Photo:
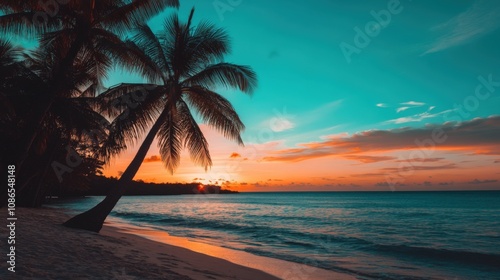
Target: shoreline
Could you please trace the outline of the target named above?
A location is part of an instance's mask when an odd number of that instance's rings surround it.
[[[222,259],[211,257],[182,248],[156,242],[130,234],[122,233],[115,228],[105,225],[99,234],[81,230],[67,228],[61,225],[69,217],[62,209],[46,208],[33,209],[23,208],[16,208],[16,214],[18,218],[16,225],[16,267],[15,272],[8,271],[5,260],[0,273],[0,279],[164,279],[175,280],[204,279],[211,280],[215,279],[274,280],[279,279],[263,272],[231,263]],[[7,242],[2,242],[0,247],[4,259],[7,252]],[[4,225],[0,231],[1,239],[7,240],[7,229]],[[5,222],[7,211],[3,211],[2,216]]]
[[[232,263],[264,272],[279,279],[313,280],[330,279],[355,280],[355,277],[344,273],[336,272],[315,267],[274,258],[256,255],[243,251],[223,247],[195,241],[185,237],[171,236],[168,232],[145,227],[141,227],[129,224],[120,219],[112,218],[113,221],[105,223],[108,226],[114,228],[120,232],[135,235],[150,240],[199,253],[212,257],[223,259]]]
[[[297,270],[285,265],[296,265],[295,268],[303,265],[252,255],[248,253],[190,241],[186,238],[169,236],[168,233],[115,222],[106,222],[99,234],[86,231],[67,228],[61,225],[69,216],[64,209],[48,208],[31,209],[27,208],[16,208],[18,220],[16,224],[16,272],[8,272],[5,260],[0,273],[1,279],[36,279],[167,279],[171,280],[208,279],[273,280],[292,277],[302,280],[311,279],[357,279],[350,275],[326,271],[335,278],[325,278],[320,269],[304,270],[310,273],[304,277],[297,274]],[[0,235],[3,240],[7,240],[8,232],[7,227],[1,227]],[[1,252],[7,253],[7,242],[1,242]],[[260,269],[255,264],[255,259],[260,259]],[[2,216],[6,221],[7,211],[2,211]]]

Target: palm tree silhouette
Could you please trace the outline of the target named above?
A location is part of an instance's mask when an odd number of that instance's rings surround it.
[[[37,135],[42,131],[43,123],[55,100],[59,96],[69,96],[68,88],[64,81],[68,79],[67,75],[74,66],[76,57],[84,52],[96,62],[95,66],[101,73],[97,77],[95,82],[99,84],[106,71],[112,64],[112,58],[116,63],[129,67],[140,67],[122,42],[121,37],[132,28],[145,22],[166,8],[179,6],[179,0],[143,0],[127,1],[105,0],[71,0],[66,3],[48,7],[46,1],[31,0],[21,1],[3,0],[0,10],[7,14],[0,16],[0,27],[7,32],[22,33],[36,35],[42,34],[40,44],[45,47],[56,45],[60,50],[60,62],[51,69],[53,98],[45,101],[43,105],[43,110],[33,117],[34,130],[25,140],[23,144],[24,149],[18,160],[18,169],[22,168],[23,163],[28,156]],[[43,20],[36,18],[42,16]]]
[[[115,145],[124,147],[131,141],[137,140],[149,129],[146,136],[133,160],[121,176],[117,184],[100,204],[89,210],[67,221],[65,226],[99,232],[106,218],[124,193],[126,185],[131,182],[142,163],[154,139],[158,138],[159,148],[162,160],[169,172],[173,173],[179,163],[181,150],[187,148],[193,161],[206,169],[212,165],[207,141],[191,113],[191,108],[197,111],[205,122],[219,131],[227,138],[243,144],[240,134],[245,127],[229,101],[213,90],[218,86],[238,89],[250,94],[256,86],[257,81],[255,73],[248,67],[223,62],[223,58],[229,51],[229,40],[226,32],[207,22],[200,22],[196,28],[192,28],[193,8],[186,23],[181,23],[176,14],[165,21],[164,30],[156,36],[146,25],[140,27],[133,41],[128,42],[137,52],[143,53],[143,64],[149,66],[142,69],[145,76],[154,80],[154,84],[124,84],[109,90],[99,97],[107,101],[102,110],[116,116],[111,125],[110,141]],[[141,88],[145,94],[144,98],[135,108],[111,105],[118,99],[131,94]]]
[[[42,128],[33,141],[32,155],[26,163],[29,168],[25,170],[18,170],[19,180],[17,188],[19,206],[40,206],[42,201],[44,192],[40,190],[47,178],[52,162],[57,156],[62,157],[61,152],[72,142],[71,148],[94,142],[89,138],[88,131],[93,131],[104,138],[109,132],[109,122],[101,115],[94,110],[96,99],[91,94],[94,82],[101,73],[95,67],[96,63],[88,53],[84,52],[78,55],[73,66],[67,74],[64,84],[67,88],[65,96],[54,96],[51,70],[60,63],[61,52],[64,48],[58,48],[51,45],[40,48],[28,54],[22,54],[22,62],[12,58],[21,56],[6,44],[0,44],[0,61],[14,61],[0,68],[2,76],[1,91],[3,100],[8,103],[0,115],[1,123],[10,123],[11,127],[1,127],[7,133],[2,133],[1,144],[6,150],[2,153],[10,163],[22,153],[16,149],[17,143],[27,134],[31,133],[34,125],[28,121],[34,116],[45,109],[46,100],[54,100],[43,121],[39,124]],[[101,147],[87,145],[86,152],[91,154],[95,160],[102,159]],[[11,69],[11,72],[3,71],[3,68]]]
[[[3,168],[8,162],[10,157],[6,156],[11,148],[8,144],[8,140],[17,138],[17,132],[16,113],[13,108],[13,105],[9,97],[12,92],[17,92],[20,90],[18,86],[19,77],[22,71],[22,67],[19,62],[19,58],[22,54],[21,50],[13,45],[10,41],[6,40],[0,39],[0,133],[0,151],[3,156],[0,159],[0,163]]]

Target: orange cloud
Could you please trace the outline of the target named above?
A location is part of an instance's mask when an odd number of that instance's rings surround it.
[[[478,119],[460,123],[446,123],[442,125],[429,125],[423,128],[404,128],[389,130],[374,130],[361,132],[349,137],[340,138],[336,137],[327,137],[325,141],[299,144],[299,148],[292,148],[275,151],[262,159],[266,161],[289,161],[294,162],[328,156],[341,156],[367,162],[376,162],[377,158],[353,155],[370,152],[383,152],[399,150],[420,150],[419,156],[415,157],[411,161],[433,161],[426,158],[426,151],[441,150],[448,150],[471,151],[476,154],[491,155],[500,155],[500,116]],[[388,158],[378,158],[382,160],[391,160]]]
[[[146,163],[154,162],[158,162],[162,160],[161,159],[159,155],[154,155],[148,158],[145,158],[143,162]]]
[[[357,177],[362,178],[367,177],[382,176],[386,174],[387,173],[364,173],[360,174],[354,174],[350,176],[353,177]]]
[[[241,158],[242,157],[241,154],[234,152],[230,155],[230,158]]]
[[[436,166],[415,166],[411,165],[398,168],[390,167],[392,168],[384,168],[380,170],[390,173],[393,172],[397,172],[418,171],[425,171],[434,170],[451,169],[458,168],[456,164],[450,163],[452,164],[448,164]]]
[[[414,162],[435,162],[440,161],[445,159],[443,158],[413,158],[415,159],[407,160],[398,160],[395,162],[409,162],[407,161]]]
[[[344,155],[343,157],[347,159],[361,161],[359,162],[368,163],[372,163],[391,160],[397,159],[395,157],[387,156],[375,156],[355,155]]]

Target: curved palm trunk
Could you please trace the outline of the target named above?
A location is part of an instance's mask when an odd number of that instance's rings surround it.
[[[100,231],[106,218],[115,206],[121,197],[124,195],[127,185],[131,183],[146,156],[149,149],[155,137],[158,132],[165,117],[169,113],[166,109],[154,124],[141,145],[136,155],[125,171],[122,175],[117,183],[103,201],[91,209],[68,220],[63,225],[71,228],[75,228],[98,232]]]

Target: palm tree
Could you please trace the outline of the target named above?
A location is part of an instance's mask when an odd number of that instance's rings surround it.
[[[134,0],[130,1],[118,0],[72,0],[60,5],[54,2],[57,7],[49,7],[48,11],[46,1],[30,0],[23,1],[13,0],[3,0],[0,10],[6,14],[0,17],[0,27],[5,31],[17,34],[24,32],[35,35],[42,34],[40,43],[45,47],[51,45],[56,45],[63,48],[60,54],[61,58],[60,63],[50,70],[52,74],[52,90],[55,94],[53,98],[45,101],[43,105],[44,109],[34,116],[31,122],[35,124],[33,132],[23,143],[24,150],[18,161],[18,168],[21,168],[33,145],[34,140],[41,131],[42,125],[56,97],[70,94],[64,82],[68,79],[67,74],[74,65],[79,54],[86,51],[95,61],[104,62],[98,65],[101,75],[97,76],[97,85],[105,76],[106,71],[111,65],[109,57],[117,60],[119,64],[131,67],[138,62],[131,57],[120,37],[134,27],[145,22],[168,7],[179,7],[179,0]],[[44,16],[44,20],[36,19],[40,13]]]
[[[99,97],[108,100],[108,104],[117,104],[114,100],[141,90],[146,94],[137,107],[109,106],[103,108],[108,113],[118,115],[111,124],[111,140],[114,145],[125,146],[131,142],[136,141],[149,129],[135,157],[119,179],[118,183],[101,203],[86,212],[76,216],[65,223],[66,226],[99,232],[106,218],[124,193],[126,187],[133,179],[145,157],[154,139],[158,138],[159,149],[163,163],[169,172],[173,173],[180,161],[181,149],[187,148],[193,161],[206,169],[212,164],[207,141],[191,113],[191,109],[196,110],[204,121],[230,139],[243,144],[240,134],[245,127],[229,101],[213,90],[219,85],[240,90],[251,94],[257,82],[255,73],[248,67],[223,62],[223,56],[229,52],[229,44],[226,32],[207,22],[201,22],[196,28],[192,28],[193,8],[187,23],[180,23],[178,16],[174,15],[165,21],[164,30],[156,36],[146,25],[139,27],[137,35],[133,38],[136,43],[129,42],[133,49],[144,54],[144,62],[151,67],[143,69],[146,76],[155,80],[153,84],[124,84],[109,90]]]
[[[9,110],[3,111],[0,121],[16,125],[6,130],[9,137],[1,138],[2,147],[7,147],[4,156],[10,163],[22,153],[16,149],[16,145],[23,136],[32,132],[34,127],[28,120],[32,119],[32,115],[44,110],[43,104],[50,99],[54,100],[41,125],[41,132],[37,134],[33,142],[32,156],[27,162],[27,170],[18,170],[20,180],[17,189],[18,197],[17,201],[19,206],[41,206],[44,191],[40,191],[51,167],[51,162],[66,149],[70,143],[88,143],[92,142],[88,135],[89,130],[103,136],[107,135],[109,122],[94,110],[95,97],[90,96],[97,76],[101,74],[96,65],[100,64],[86,52],[80,53],[76,59],[74,65],[66,75],[65,85],[67,89],[67,96],[54,96],[51,69],[55,68],[60,62],[62,48],[58,48],[50,45],[24,55],[22,62],[5,66],[11,68],[15,65],[17,70],[3,76],[2,90],[4,99],[9,105]],[[88,152],[93,153],[96,160],[99,156],[100,146],[93,146]],[[8,55],[1,55],[0,60],[7,60]],[[78,147],[73,144],[70,147]]]
[[[10,41],[0,39],[0,151],[3,156],[0,160],[1,167],[4,168],[4,165],[12,164],[6,156],[11,147],[7,144],[9,139],[16,138],[17,132],[17,125],[15,121],[15,113],[11,102],[9,99],[9,93],[16,90],[18,84],[16,81],[21,74],[22,68],[18,59],[21,55],[21,50],[13,45]]]

